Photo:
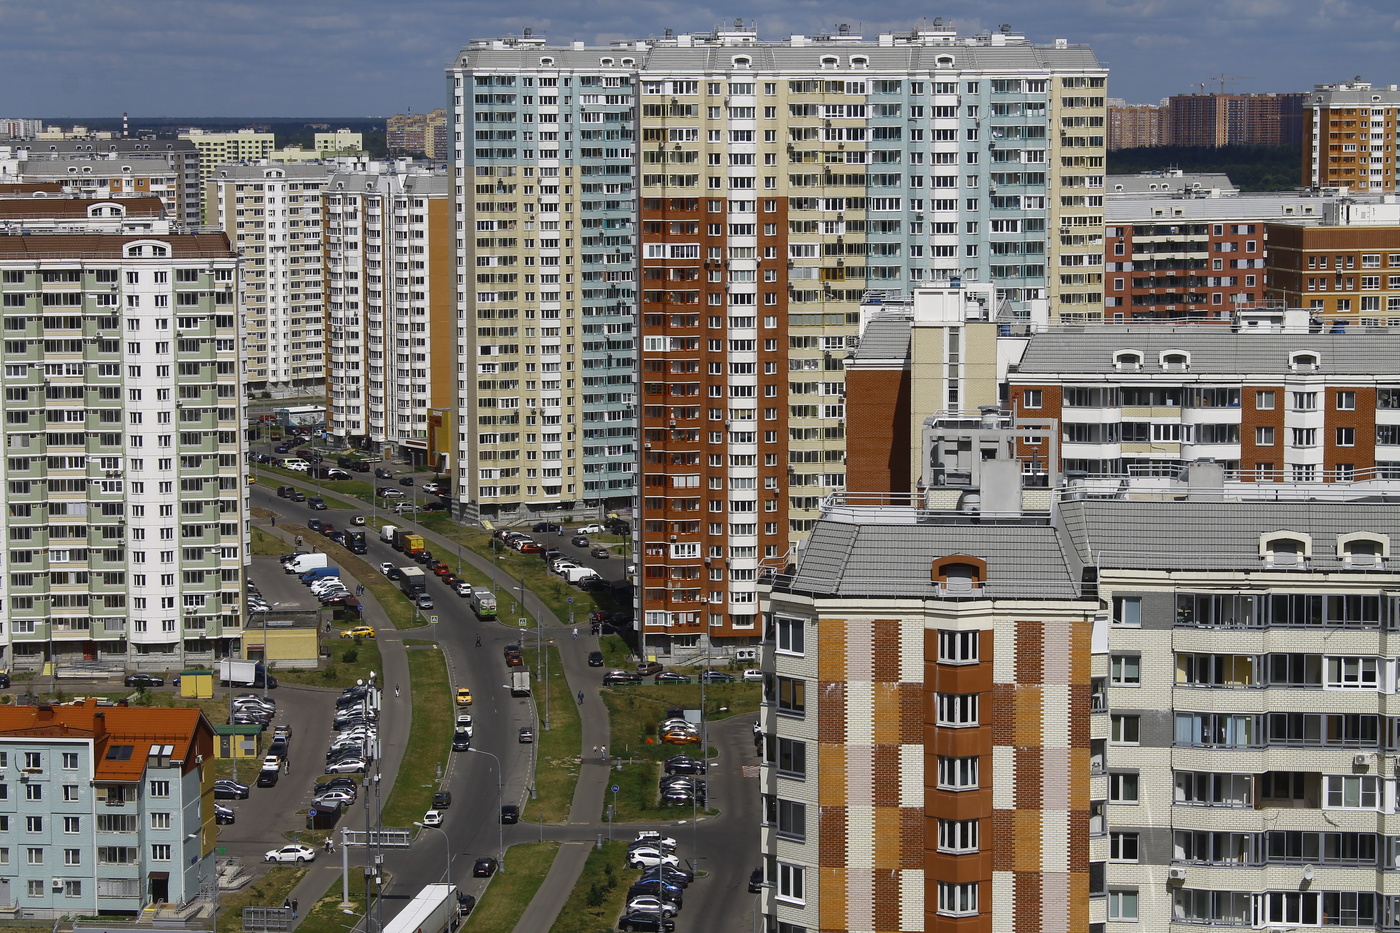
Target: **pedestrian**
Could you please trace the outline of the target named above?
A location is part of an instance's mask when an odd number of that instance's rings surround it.
[[[582,705],[584,700],[584,695],[582,691],[578,691],[577,697],[579,705]]]
[[[608,757],[607,748],[605,744],[600,747],[600,755],[602,760],[606,761]]]
[[[396,684],[394,690],[396,699],[400,696],[400,689],[398,684]]]
[[[574,627],[572,630],[572,635],[574,640],[577,640],[578,634],[578,628]]]
[[[298,914],[299,906],[297,899],[293,898],[291,901],[292,913],[293,919],[297,918]]]
[[[275,514],[271,516],[271,523],[272,527],[276,527],[276,516]]]
[[[596,757],[597,756],[599,751],[599,746],[595,745],[594,747],[593,745],[593,753]]]
[[[330,853],[332,849],[332,839],[328,836],[324,841],[324,850],[328,853]]]
[[[288,899],[284,899],[284,903],[282,906],[284,910],[292,910],[290,898],[286,898]]]
[[[303,543],[303,539],[302,536],[298,535],[295,540],[296,547],[301,547]]]
[[[284,774],[290,774],[290,759],[285,757],[283,761],[284,765]]]
[[[477,635],[475,641],[475,647],[482,647],[482,640],[480,635]]]

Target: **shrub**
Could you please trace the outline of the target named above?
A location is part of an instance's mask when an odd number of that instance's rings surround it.
[[[357,662],[358,658],[358,647],[348,647],[342,654],[341,659],[344,663],[353,664]]]

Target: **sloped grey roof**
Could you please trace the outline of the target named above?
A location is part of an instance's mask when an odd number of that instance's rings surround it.
[[[783,588],[820,595],[850,597],[937,597],[930,576],[932,561],[958,553],[987,561],[987,594],[999,598],[1073,599],[1079,597],[1054,529],[1045,524],[1007,524],[933,523],[915,524],[853,523],[823,519],[816,524],[793,579]]]
[[[1322,222],[1324,207],[1338,198],[1281,193],[1210,198],[1174,198],[1120,193],[1105,200],[1104,212],[1106,224],[1142,222],[1165,224],[1194,220],[1238,219],[1317,223]]]
[[[1339,569],[1338,536],[1362,531],[1389,537],[1393,548],[1400,548],[1400,500],[1369,502],[1310,501],[1296,499],[1279,501],[1164,501],[1084,500],[1065,502],[1061,506],[1066,545],[1074,550],[1079,561],[1086,566],[1204,571],[1261,570],[1260,535],[1276,532],[1300,532],[1311,536],[1311,569]]]
[[[1228,325],[1198,325],[1124,327],[1108,325],[1061,328],[1033,335],[1020,362],[1018,374],[1114,374],[1114,354],[1121,349],[1143,351],[1143,374],[1163,373],[1159,354],[1169,350],[1184,350],[1191,356],[1188,373],[1173,373],[1189,380],[1192,374],[1284,374],[1291,371],[1291,353],[1307,350],[1321,355],[1319,373],[1366,376],[1400,372],[1400,333],[1377,333],[1375,328],[1364,332],[1283,334],[1233,333]]]
[[[911,337],[911,316],[905,311],[883,311],[872,317],[861,335],[861,343],[851,358],[858,361],[897,360],[902,361],[908,359]]]

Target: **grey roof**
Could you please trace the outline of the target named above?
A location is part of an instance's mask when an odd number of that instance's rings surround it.
[[[929,575],[933,560],[952,555],[969,555],[987,562],[987,593],[998,598],[1076,599],[1079,595],[1054,528],[1047,524],[1019,523],[1014,524],[928,523],[915,524],[853,523],[824,519],[816,524],[795,574],[782,588],[824,596],[859,597],[936,597]]]
[[[903,362],[909,358],[912,319],[908,311],[882,311],[870,319],[861,335],[860,345],[851,358],[856,361],[865,362],[895,360]]]
[[[216,181],[225,179],[251,181],[262,181],[268,179],[270,173],[280,173],[280,179],[321,180],[327,179],[339,166],[331,162],[269,162],[254,163],[229,163],[216,166],[211,180]]]
[[[1190,173],[1173,171],[1169,172],[1147,172],[1130,175],[1109,175],[1105,177],[1104,191],[1110,197],[1155,194],[1159,197],[1194,189],[1217,189],[1232,193],[1238,190],[1225,173]]]
[[[172,153],[192,157],[199,153],[196,147],[190,140],[165,138],[155,139],[121,138],[95,139],[37,139],[13,140],[8,144],[15,149],[27,149],[33,158],[105,155],[115,153],[123,156]]]
[[[1322,222],[1325,205],[1336,201],[1336,197],[1280,193],[1272,194],[1219,197],[1186,197],[1170,198],[1119,194],[1105,199],[1104,215],[1106,224],[1144,222],[1167,222],[1197,220],[1277,220]]]
[[[1291,372],[1291,353],[1308,350],[1320,355],[1319,373],[1373,378],[1387,374],[1400,374],[1400,332],[1377,332],[1379,328],[1355,329],[1346,333],[1234,333],[1228,325],[1199,325],[1107,326],[1064,327],[1032,335],[1013,380],[1031,374],[1111,374],[1123,378],[1114,368],[1114,354],[1121,349],[1142,351],[1142,374],[1163,374],[1159,354],[1174,349],[1188,352],[1191,365],[1186,373],[1171,373],[1179,378],[1206,375],[1285,374]]]
[[[441,197],[451,194],[450,179],[445,169],[431,174],[423,172],[402,173],[386,172],[343,171],[332,174],[328,180],[328,187],[333,192],[339,188],[349,192],[372,191],[377,194],[394,194],[399,193],[429,197]]]
[[[1281,501],[1168,501],[1082,500],[1065,502],[1060,507],[1067,545],[1083,566],[1205,571],[1261,570],[1260,536],[1278,532],[1300,532],[1311,536],[1310,567],[1315,570],[1339,570],[1338,536],[1362,531],[1388,537],[1393,547],[1400,547],[1400,500],[1343,502],[1294,499]]]

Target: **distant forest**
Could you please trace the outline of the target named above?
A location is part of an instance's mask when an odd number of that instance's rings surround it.
[[[1233,184],[1243,191],[1256,192],[1287,191],[1301,186],[1301,151],[1297,145],[1270,146],[1254,145],[1237,145],[1216,148],[1172,146],[1136,148],[1112,151],[1107,154],[1107,170],[1109,174],[1126,175],[1170,169],[1179,169],[1185,172],[1214,172],[1227,174]]]

